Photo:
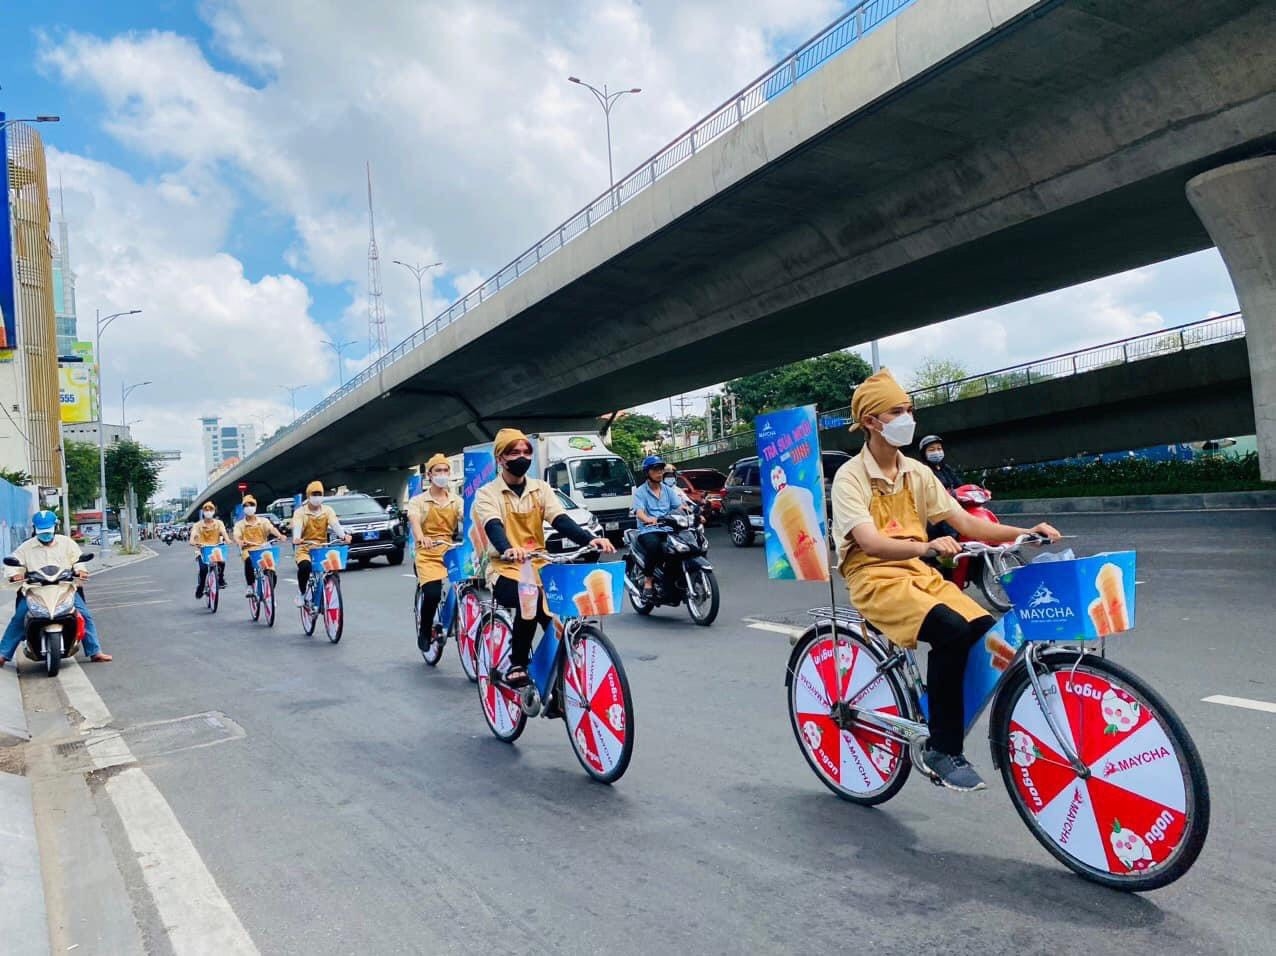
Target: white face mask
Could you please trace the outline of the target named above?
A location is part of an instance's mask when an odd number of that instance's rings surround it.
[[[256,511],[256,506],[244,506],[244,514],[249,517],[255,516]]]
[[[202,514],[204,521],[211,521],[214,516],[214,511],[203,511]]]
[[[448,487],[450,480],[450,474],[436,474],[431,476],[431,481],[434,486],[441,489]]]
[[[323,501],[323,496],[319,495],[311,495],[308,500],[310,505],[313,507],[319,507]]]
[[[672,476],[667,476],[663,478],[663,485],[670,487],[675,487],[677,483],[676,477]]]
[[[940,451],[932,451],[925,454],[928,461],[934,464],[941,464],[944,460],[944,452]]]
[[[911,413],[904,412],[884,424],[882,430],[882,436],[888,443],[895,447],[905,447],[913,442],[916,426],[916,422]]]

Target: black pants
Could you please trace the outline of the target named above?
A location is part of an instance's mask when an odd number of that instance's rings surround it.
[[[423,596],[418,635],[418,647],[423,649],[430,643],[432,626],[435,615],[441,602],[443,581],[439,580],[418,585]]]
[[[636,536],[631,547],[632,552],[637,560],[640,567],[646,576],[653,575],[663,552],[666,535],[660,532],[647,532]]]
[[[202,557],[197,557],[197,587],[202,590],[206,574],[208,567],[207,563],[203,561]],[[218,577],[218,587],[225,588],[224,563],[219,563],[216,565]]]
[[[244,560],[244,573],[246,584],[249,588],[253,587],[255,583],[255,571],[251,557]]]
[[[308,557],[297,561],[297,579],[300,591],[303,596],[306,592],[312,568],[312,563]]]
[[[930,645],[927,668],[927,685],[929,708],[930,748],[953,756],[962,753],[964,734],[963,679],[969,651],[996,622],[991,616],[983,616],[970,623],[946,605],[937,605],[926,615],[917,639]]]
[[[510,609],[514,612],[511,647],[511,666],[526,667],[529,663],[532,645],[538,624],[546,630],[552,621],[545,611],[543,602],[538,594],[537,616],[535,620],[525,620],[518,615],[518,581],[499,576],[493,588],[494,599],[500,606]]]

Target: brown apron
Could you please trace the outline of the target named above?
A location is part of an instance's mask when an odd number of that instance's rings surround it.
[[[525,513],[516,512],[509,507],[503,494],[503,525],[511,546],[532,550],[543,550],[545,546],[543,502],[537,501],[538,506]],[[498,556],[490,557],[489,578],[502,577],[519,581],[521,566],[518,562],[509,562]],[[540,584],[539,569],[547,563],[544,559],[533,559],[533,565],[536,571],[537,584]],[[537,494],[529,490],[525,494]]]
[[[269,520],[255,515],[252,519],[247,518],[243,519],[240,529],[240,536],[245,546],[241,549],[241,560],[248,560],[250,550],[265,546],[268,542],[270,525]]]
[[[844,561],[841,570],[846,579],[851,602],[864,618],[894,643],[905,648],[916,648],[920,625],[933,607],[942,603],[970,622],[990,614],[920,558],[891,561],[874,558],[855,547]],[[900,491],[890,494],[874,494],[870,506],[870,516],[879,532],[890,538],[923,542],[927,540],[926,529],[918,514],[906,474]]]
[[[453,541],[460,519],[460,513],[450,496],[442,505],[432,500],[423,501],[423,514],[421,524],[425,537],[439,539],[449,542]],[[416,571],[419,584],[443,580],[448,575],[443,560],[449,544],[444,544],[428,550],[418,541],[415,558]]]
[[[316,514],[311,512],[304,506],[297,511],[302,515],[302,539],[295,547],[295,559],[298,563],[310,560],[310,550],[314,547],[321,547],[327,544],[329,522],[326,509],[322,509]]]

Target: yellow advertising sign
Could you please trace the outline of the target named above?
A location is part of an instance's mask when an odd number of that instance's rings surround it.
[[[80,363],[59,365],[59,383],[61,419],[64,424],[82,423],[93,421],[92,382],[92,367]]]

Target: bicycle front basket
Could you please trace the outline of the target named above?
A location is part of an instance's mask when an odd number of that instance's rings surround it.
[[[1124,550],[1071,560],[1031,563],[1007,572],[1001,579],[1013,604],[1025,641],[1074,641],[1091,640],[1132,629],[1135,625],[1135,590],[1136,552]]]

